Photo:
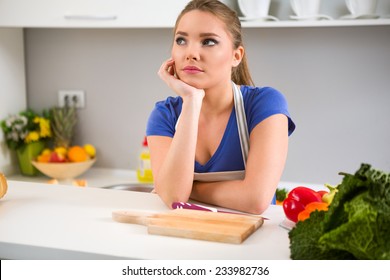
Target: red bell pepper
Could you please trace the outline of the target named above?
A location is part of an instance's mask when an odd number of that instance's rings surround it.
[[[320,194],[312,189],[300,186],[293,189],[289,192],[287,197],[283,203],[283,208],[287,218],[294,222],[298,222],[298,214],[305,209],[306,205],[312,202],[322,202],[322,198]]]

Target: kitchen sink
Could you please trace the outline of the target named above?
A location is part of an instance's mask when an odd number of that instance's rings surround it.
[[[105,189],[118,190],[122,190],[140,192],[151,192],[154,188],[154,186],[150,184],[134,183],[128,183],[124,184],[119,184],[102,187]]]

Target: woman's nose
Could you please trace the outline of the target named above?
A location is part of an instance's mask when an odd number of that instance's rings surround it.
[[[199,51],[198,47],[191,45],[189,46],[188,46],[187,50],[186,59],[189,60],[195,60],[195,61],[199,60]]]

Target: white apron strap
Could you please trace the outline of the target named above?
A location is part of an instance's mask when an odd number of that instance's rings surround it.
[[[246,168],[247,157],[248,159],[249,147],[249,134],[247,124],[245,111],[243,99],[241,91],[239,87],[233,82],[232,81],[234,96],[234,102],[236,114],[236,118],[240,142],[244,165]]]
[[[235,108],[238,131],[239,135],[242,154],[244,164],[245,168],[249,150],[249,134],[247,126],[245,110],[244,109],[244,104],[242,94],[240,88],[236,84],[232,82]],[[240,170],[238,171],[216,172],[197,173],[196,171],[194,174],[194,181],[206,181],[210,182],[215,181],[238,180],[241,180],[245,178],[245,170]]]

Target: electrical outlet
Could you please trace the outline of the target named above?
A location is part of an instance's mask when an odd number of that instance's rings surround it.
[[[84,108],[85,106],[85,92],[80,90],[60,90],[58,93],[58,103],[59,107],[64,107],[66,103],[70,106],[76,106],[76,108]]]

